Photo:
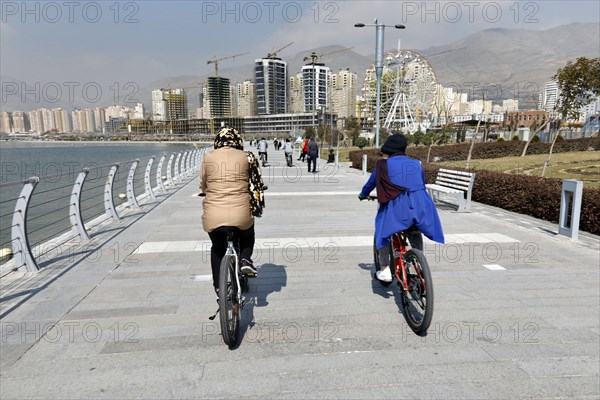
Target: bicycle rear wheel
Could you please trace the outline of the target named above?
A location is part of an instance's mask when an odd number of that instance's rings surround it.
[[[223,258],[220,266],[219,289],[219,309],[221,330],[223,339],[226,345],[230,347],[234,346],[237,341],[240,315],[240,309],[237,297],[238,289],[236,279],[236,263],[234,255],[226,255]]]
[[[409,249],[404,256],[404,261],[408,277],[407,277],[409,292],[402,290],[402,299],[403,313],[409,326],[417,334],[425,333],[429,327],[433,316],[434,294],[431,275],[427,260],[421,250]]]

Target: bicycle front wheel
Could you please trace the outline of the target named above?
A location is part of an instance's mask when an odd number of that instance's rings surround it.
[[[407,323],[416,334],[422,334],[426,332],[430,325],[433,314],[434,295],[432,279],[428,263],[424,255],[420,250],[414,249],[409,249],[404,256],[404,261],[407,274],[408,291],[402,290],[402,302],[403,310]]]
[[[226,254],[223,258],[220,266],[219,289],[219,307],[221,331],[224,342],[230,347],[234,346],[237,341],[240,315],[240,310],[238,300],[238,289],[236,279],[236,260],[234,256]]]

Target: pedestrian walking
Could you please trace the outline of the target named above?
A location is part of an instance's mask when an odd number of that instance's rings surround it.
[[[313,139],[312,137],[308,143],[308,169],[309,174],[311,171],[311,162],[312,164],[312,173],[316,173],[316,167],[317,159],[319,156],[319,150],[318,145],[314,138]]]

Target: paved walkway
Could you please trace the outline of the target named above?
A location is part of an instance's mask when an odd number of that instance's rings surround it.
[[[476,203],[469,214],[455,213],[451,205],[439,205],[448,244],[441,246],[427,241],[425,251],[432,269],[435,288],[435,314],[427,337],[414,336],[400,312],[398,290],[392,286],[385,288],[373,281],[371,249],[375,203],[357,201],[357,193],[366,179],[358,171],[321,164],[319,174],[306,174],[306,164],[286,169],[282,152],[270,152],[271,166],[262,171],[268,187],[264,217],[256,221],[257,248],[254,255],[261,276],[251,281],[248,304],[243,313],[241,345],[229,351],[220,338],[218,323],[207,319],[217,308],[210,280],[209,241],[201,226],[201,199],[194,197],[199,181],[195,179],[164,196],[100,243],[69,269],[65,266],[4,285],[0,375],[0,398],[427,398],[599,398],[600,392],[599,237],[583,234],[577,243],[555,235],[557,226]],[[15,303],[16,294],[35,288],[35,295]]]

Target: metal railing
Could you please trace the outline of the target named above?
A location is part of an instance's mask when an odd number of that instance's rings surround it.
[[[208,148],[203,148],[174,153],[169,156],[163,154],[155,164],[155,155],[143,162],[139,159],[110,164],[94,168],[95,176],[90,176],[90,169],[85,168],[78,173],[74,182],[64,183],[65,176],[45,177],[42,181],[37,176],[21,181],[0,184],[0,189],[13,191],[22,185],[19,195],[0,201],[0,205],[4,211],[0,217],[5,226],[0,226],[0,233],[4,239],[0,245],[0,273],[5,274],[9,271],[36,272],[41,269],[38,261],[66,242],[86,243],[91,240],[91,229],[97,235],[103,229],[109,229],[110,224],[120,222],[122,214],[129,210],[139,209],[157,199],[157,195],[167,192],[186,180],[199,170],[204,155]],[[53,182],[47,189],[35,190],[44,182]],[[12,213],[5,211],[11,209],[11,202],[15,203]],[[39,197],[39,202],[34,205],[34,200]],[[8,221],[12,215],[12,221],[9,226]],[[127,177],[122,179],[126,171]]]

